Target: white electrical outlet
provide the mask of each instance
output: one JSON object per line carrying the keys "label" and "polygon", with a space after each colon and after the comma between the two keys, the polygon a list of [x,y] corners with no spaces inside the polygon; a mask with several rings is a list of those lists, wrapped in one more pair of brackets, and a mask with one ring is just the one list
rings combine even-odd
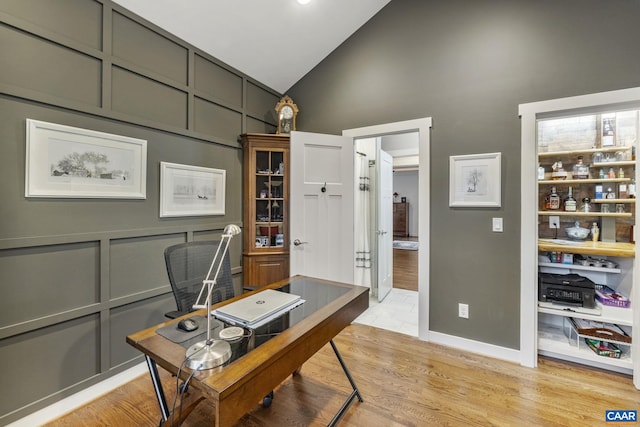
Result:
{"label": "white electrical outlet", "polygon": [[469,318],[469,305],[467,304],[459,303],[459,317],[464,318]]}
{"label": "white electrical outlet", "polygon": [[559,216],[549,216],[549,228],[555,229],[559,228],[560,224]]}

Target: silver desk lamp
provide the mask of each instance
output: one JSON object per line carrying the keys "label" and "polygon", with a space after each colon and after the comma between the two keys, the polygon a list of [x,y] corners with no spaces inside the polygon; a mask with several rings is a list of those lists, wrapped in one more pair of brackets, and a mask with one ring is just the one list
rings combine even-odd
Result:
{"label": "silver desk lamp", "polygon": [[[233,237],[241,232],[240,226],[229,224],[224,229],[221,240],[206,276],[199,294],[193,306],[194,309],[199,309],[206,308],[207,316],[207,335],[206,340],[194,344],[187,349],[186,356],[188,359],[186,365],[191,369],[196,369],[201,370],[214,368],[226,362],[231,356],[231,347],[227,341],[211,338],[211,299],[212,291],[217,281],[223,262],[225,256],[228,251],[229,243]],[[209,280],[210,275],[217,263],[217,269],[212,280]],[[206,300],[202,305],[201,298],[207,289]],[[225,246],[224,247],[221,253],[221,246]]]}

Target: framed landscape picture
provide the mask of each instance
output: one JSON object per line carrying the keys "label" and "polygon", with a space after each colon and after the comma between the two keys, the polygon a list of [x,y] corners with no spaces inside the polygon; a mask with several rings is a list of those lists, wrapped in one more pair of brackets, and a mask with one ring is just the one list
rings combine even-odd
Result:
{"label": "framed landscape picture", "polygon": [[161,162],[160,209],[160,217],[200,216],[207,215],[225,215],[225,196],[226,174],[225,170],[163,162]]}
{"label": "framed landscape picture", "polygon": [[26,120],[26,158],[25,197],[66,198],[103,198],[146,199],[146,157],[147,141],[139,139],[29,119]]}

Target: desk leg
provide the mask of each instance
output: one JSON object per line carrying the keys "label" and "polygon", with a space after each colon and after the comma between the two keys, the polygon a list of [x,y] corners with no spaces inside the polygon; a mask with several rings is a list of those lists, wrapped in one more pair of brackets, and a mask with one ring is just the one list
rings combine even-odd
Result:
{"label": "desk leg", "polygon": [[170,413],[166,400],[162,386],[156,363],[150,357],[145,355],[145,357],[149,370],[154,389],[160,408],[162,419],[160,423],[161,424],[169,419]]}
{"label": "desk leg", "polygon": [[341,365],[343,370],[349,381],[353,389],[353,391],[344,403],[338,412],[331,421],[328,426],[332,427],[336,425],[339,420],[344,414],[353,401],[357,396],[359,402],[363,402],[363,400],[358,389],[337,348],[333,340],[331,340],[330,343]]}

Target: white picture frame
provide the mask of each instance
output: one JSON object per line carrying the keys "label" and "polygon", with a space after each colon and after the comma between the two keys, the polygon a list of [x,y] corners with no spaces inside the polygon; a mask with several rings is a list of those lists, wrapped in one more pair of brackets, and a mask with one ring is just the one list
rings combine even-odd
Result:
{"label": "white picture frame", "polygon": [[204,216],[211,215],[225,215],[226,170],[165,162],[160,162],[160,217]]}
{"label": "white picture frame", "polygon": [[30,119],[26,119],[26,145],[25,198],[95,198],[146,199],[146,179],[147,141],[139,139]]}
{"label": "white picture frame", "polygon": [[501,207],[501,152],[495,153],[450,156],[449,197],[449,207]]}

